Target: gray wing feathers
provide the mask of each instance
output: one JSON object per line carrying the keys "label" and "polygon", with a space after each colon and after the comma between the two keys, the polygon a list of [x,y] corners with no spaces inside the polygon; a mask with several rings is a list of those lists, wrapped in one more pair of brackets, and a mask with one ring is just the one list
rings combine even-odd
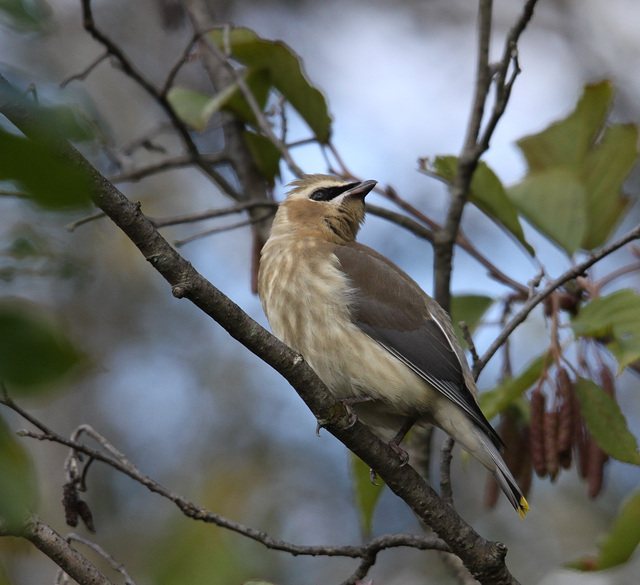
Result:
{"label": "gray wing feathers", "polygon": [[[499,449],[503,445],[498,435],[485,418],[466,382],[461,358],[456,352],[448,335],[431,316],[427,302],[429,298],[412,279],[383,256],[360,244],[354,243],[347,246],[337,246],[335,252],[341,264],[342,269],[353,284],[355,295],[352,307],[352,321],[363,331],[468,414]],[[443,310],[437,317],[449,319]]]}

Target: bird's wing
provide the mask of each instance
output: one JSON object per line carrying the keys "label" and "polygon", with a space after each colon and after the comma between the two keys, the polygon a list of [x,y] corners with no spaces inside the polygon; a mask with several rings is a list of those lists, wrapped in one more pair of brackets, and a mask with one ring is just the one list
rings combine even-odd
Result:
{"label": "bird's wing", "polygon": [[[454,348],[450,337],[453,333],[451,326],[440,326],[429,310],[426,294],[409,276],[383,256],[367,247],[355,242],[344,246],[337,246],[334,252],[338,259],[342,269],[351,282],[355,292],[351,308],[352,320],[360,329],[408,366],[437,390],[466,412],[489,436],[498,447],[502,446],[502,442],[481,411],[474,396],[465,382],[461,360]],[[440,309],[443,315],[438,315],[439,320],[449,317]]]}

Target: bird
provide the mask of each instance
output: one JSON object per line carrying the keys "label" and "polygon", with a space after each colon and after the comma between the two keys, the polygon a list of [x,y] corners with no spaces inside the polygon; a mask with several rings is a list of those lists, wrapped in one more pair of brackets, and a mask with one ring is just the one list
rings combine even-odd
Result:
{"label": "bird", "polygon": [[395,432],[390,444],[396,452],[406,454],[398,445],[413,425],[434,425],[442,429],[492,473],[511,504],[523,519],[530,507],[501,455],[504,444],[482,412],[476,398],[478,390],[463,351],[455,335],[450,317],[409,275],[380,253],[355,240],[365,216],[365,198],[377,184],[375,180],[351,181],[325,174],[304,175],[290,183],[286,199],[278,206],[269,238],[262,249],[258,277],[258,292],[273,334],[300,354],[336,398],[352,409],[358,419],[384,438]]}

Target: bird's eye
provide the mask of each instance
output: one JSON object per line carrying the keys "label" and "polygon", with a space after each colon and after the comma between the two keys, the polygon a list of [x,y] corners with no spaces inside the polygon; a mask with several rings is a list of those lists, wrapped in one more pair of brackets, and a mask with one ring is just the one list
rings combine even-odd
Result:
{"label": "bird's eye", "polygon": [[331,195],[327,189],[321,188],[316,190],[311,194],[310,199],[316,201],[327,201],[331,199]]}

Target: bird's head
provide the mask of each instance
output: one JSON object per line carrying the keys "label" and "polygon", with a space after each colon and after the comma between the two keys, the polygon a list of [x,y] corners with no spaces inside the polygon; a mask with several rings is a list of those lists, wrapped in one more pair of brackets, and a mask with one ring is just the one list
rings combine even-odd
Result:
{"label": "bird's head", "polygon": [[328,175],[305,175],[291,183],[287,198],[280,206],[275,219],[272,233],[302,233],[306,232],[336,243],[343,243],[353,241],[365,216],[364,197],[376,186],[376,181],[352,182]]}

